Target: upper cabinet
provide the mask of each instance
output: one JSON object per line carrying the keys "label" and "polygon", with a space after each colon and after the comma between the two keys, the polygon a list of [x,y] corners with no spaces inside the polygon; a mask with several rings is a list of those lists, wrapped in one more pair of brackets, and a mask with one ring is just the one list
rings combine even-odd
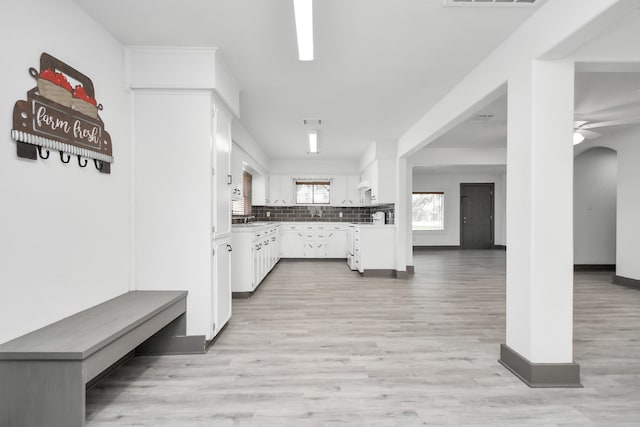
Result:
{"label": "upper cabinet", "polygon": [[[360,178],[358,175],[324,175],[315,177],[314,179],[331,182],[331,199],[330,206],[345,207],[356,207],[361,205],[360,200],[360,194],[357,188]],[[296,205],[296,193],[295,184],[296,176],[288,175],[275,174],[268,176],[268,191],[265,200],[265,204],[269,206],[291,206]],[[253,201],[253,205],[261,205],[262,198]]]}
{"label": "upper cabinet", "polygon": [[370,204],[373,205],[395,203],[395,185],[396,179],[395,168],[395,164],[394,160],[388,159],[381,159],[373,162],[364,170],[361,179],[369,182],[370,188]]}
{"label": "upper cabinet", "polygon": [[331,191],[332,206],[347,207],[355,207],[360,205],[360,195],[357,187],[360,179],[358,175],[339,175],[333,177]]}
{"label": "upper cabinet", "polygon": [[[202,49],[127,48],[127,76],[134,98],[134,145],[136,164],[134,175],[134,254],[135,288],[139,290],[160,290],[175,289],[177,284],[190,293],[187,303],[187,335],[199,335],[210,341],[229,318],[231,279],[230,280],[228,254],[223,254],[231,235],[230,190],[231,167],[230,158],[232,142],[231,127],[237,92],[217,63],[214,51]],[[221,304],[216,310],[212,301]]]}
{"label": "upper cabinet", "polygon": [[295,205],[294,190],[294,184],[292,176],[288,175],[270,175],[268,187],[269,189],[269,196],[267,202],[268,205],[273,206],[286,206]]}
{"label": "upper cabinet", "polygon": [[243,166],[242,157],[239,151],[233,147],[231,154],[231,196],[232,200],[238,200],[242,199],[244,186],[243,185]]}
{"label": "upper cabinet", "polygon": [[212,216],[212,237],[215,238],[223,237],[231,233],[231,184],[233,178],[231,174],[231,149],[232,145],[231,132],[231,123],[232,117],[228,111],[223,107],[219,101],[214,97],[212,105],[212,134],[214,135],[213,144],[211,152],[212,156],[212,175],[211,198],[212,204],[211,208]]}
{"label": "upper cabinet", "polygon": [[347,179],[347,198],[346,196],[347,206],[361,206],[360,199],[360,191],[357,187],[359,183],[359,175],[350,175],[346,177]]}

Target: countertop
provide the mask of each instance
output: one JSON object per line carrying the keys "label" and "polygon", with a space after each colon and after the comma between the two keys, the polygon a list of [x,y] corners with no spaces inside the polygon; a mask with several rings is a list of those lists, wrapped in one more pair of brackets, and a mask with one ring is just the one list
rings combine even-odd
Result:
{"label": "countertop", "polygon": [[245,232],[260,231],[270,227],[279,226],[284,224],[289,225],[293,224],[302,226],[307,225],[333,225],[356,226],[369,229],[382,229],[395,228],[395,224],[380,224],[364,223],[342,222],[322,222],[300,221],[295,221],[279,222],[273,221],[275,222],[256,222],[245,224],[236,224],[232,225],[232,231],[237,232]]}

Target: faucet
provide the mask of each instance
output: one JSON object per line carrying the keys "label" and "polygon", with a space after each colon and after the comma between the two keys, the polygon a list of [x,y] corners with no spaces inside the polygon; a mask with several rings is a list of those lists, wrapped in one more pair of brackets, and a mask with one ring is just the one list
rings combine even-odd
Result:
{"label": "faucet", "polygon": [[250,219],[255,219],[255,216],[246,216],[245,218],[244,216],[243,223],[246,224],[248,223]]}

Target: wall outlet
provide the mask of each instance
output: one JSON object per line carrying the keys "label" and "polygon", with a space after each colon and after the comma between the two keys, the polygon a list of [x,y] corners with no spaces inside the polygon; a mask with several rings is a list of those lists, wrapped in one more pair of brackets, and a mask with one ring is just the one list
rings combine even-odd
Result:
{"label": "wall outlet", "polygon": [[342,218],[343,217],[343,213],[341,212],[339,212],[339,218]]}
{"label": "wall outlet", "polygon": [[270,217],[270,211],[267,211],[266,213],[266,217]]}

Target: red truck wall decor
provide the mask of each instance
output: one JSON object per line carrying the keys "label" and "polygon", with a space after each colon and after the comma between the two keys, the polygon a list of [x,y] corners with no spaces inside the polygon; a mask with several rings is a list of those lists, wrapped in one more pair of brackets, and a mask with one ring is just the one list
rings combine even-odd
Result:
{"label": "red truck wall decor", "polygon": [[[104,129],[104,124],[98,114],[104,107],[96,102],[93,83],[89,78],[75,69],[46,53],[42,53],[40,60],[40,73],[33,68],[29,69],[29,74],[37,80],[37,86],[27,92],[27,101],[19,100],[15,103],[13,114],[13,127],[11,134],[17,145],[17,157],[35,160],[39,158],[46,159],[50,156],[49,149],[58,150],[62,163],[68,163],[73,155],[77,156],[79,167],[86,167],[89,159],[93,159],[95,167],[101,172],[109,174],[113,161],[111,137]],[[79,83],[72,87],[69,78]]]}

